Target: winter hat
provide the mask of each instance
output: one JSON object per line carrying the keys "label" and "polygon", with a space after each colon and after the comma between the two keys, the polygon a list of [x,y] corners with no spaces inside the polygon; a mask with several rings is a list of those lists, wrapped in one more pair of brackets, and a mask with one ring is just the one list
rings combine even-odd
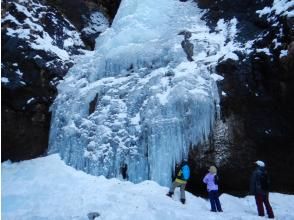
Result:
{"label": "winter hat", "polygon": [[217,173],[217,168],[214,166],[210,166],[209,171],[210,173],[215,174]]}
{"label": "winter hat", "polygon": [[262,161],[258,160],[254,163],[256,164],[260,167],[265,167],[265,163]]}

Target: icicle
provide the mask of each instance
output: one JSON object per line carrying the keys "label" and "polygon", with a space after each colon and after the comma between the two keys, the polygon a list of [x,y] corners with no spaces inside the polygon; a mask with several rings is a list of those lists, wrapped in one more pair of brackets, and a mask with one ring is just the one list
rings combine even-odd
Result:
{"label": "icicle", "polygon": [[[137,182],[148,179],[154,180],[163,185],[169,185],[171,181],[171,176],[175,163],[188,155],[190,146],[195,146],[208,138],[214,123],[219,106],[219,99],[216,84],[211,74],[213,65],[229,50],[225,45],[225,29],[218,35],[209,33],[209,30],[200,19],[200,13],[194,2],[184,2],[165,0],[153,0],[143,1],[123,0],[112,27],[107,30],[96,40],[97,44],[95,52],[87,54],[73,67],[58,88],[59,94],[52,107],[52,120],[49,147],[49,152],[58,152],[67,163],[79,169],[94,175],[103,175],[107,177],[119,177],[121,173],[121,164],[126,163],[128,167],[128,176],[130,181]],[[191,29],[192,36],[189,40],[194,44],[194,62],[186,61],[186,55],[181,47],[182,36],[178,35],[184,28]],[[91,109],[89,115],[89,105]]]}

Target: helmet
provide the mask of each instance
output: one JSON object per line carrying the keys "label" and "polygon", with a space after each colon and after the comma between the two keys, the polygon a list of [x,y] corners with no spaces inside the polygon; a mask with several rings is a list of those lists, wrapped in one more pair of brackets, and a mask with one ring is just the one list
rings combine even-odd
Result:
{"label": "helmet", "polygon": [[260,167],[265,167],[265,163],[262,161],[258,160],[254,163],[256,164]]}

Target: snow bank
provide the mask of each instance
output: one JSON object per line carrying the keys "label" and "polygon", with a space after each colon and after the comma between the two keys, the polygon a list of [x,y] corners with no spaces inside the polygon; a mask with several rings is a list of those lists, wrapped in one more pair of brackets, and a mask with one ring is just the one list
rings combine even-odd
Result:
{"label": "snow bank", "polygon": [[[160,186],[156,183],[151,181],[145,181],[139,184],[134,184],[130,182],[124,182],[117,179],[106,179],[103,177],[92,176],[65,165],[58,155],[54,155],[18,163],[14,163],[6,162],[2,163],[2,219],[9,220],[21,219],[26,220],[86,220],[88,212],[99,212],[101,216],[95,219],[112,220],[160,220],[164,219],[175,220],[212,220],[216,219],[221,220],[258,220],[263,218],[257,217],[257,213],[253,197],[239,198],[224,194],[220,198],[224,212],[222,213],[210,213],[210,205],[208,201],[199,197],[196,197],[186,192],[187,204],[182,205],[179,200],[179,189],[177,189],[173,199],[166,196],[168,188]],[[294,196],[275,193],[271,193],[270,198],[277,220],[294,220],[294,215],[293,210]]]}

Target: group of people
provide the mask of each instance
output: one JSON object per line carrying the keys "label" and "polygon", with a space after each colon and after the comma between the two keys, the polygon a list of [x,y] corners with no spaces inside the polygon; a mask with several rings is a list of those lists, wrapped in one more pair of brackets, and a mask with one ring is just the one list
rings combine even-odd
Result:
{"label": "group of people", "polygon": [[[269,181],[267,172],[265,168],[265,163],[259,160],[255,162],[256,168],[253,172],[251,177],[250,188],[250,194],[255,196],[255,199],[259,216],[265,216],[264,207],[265,206],[267,213],[269,218],[274,218],[274,214],[271,206],[269,200]],[[217,168],[214,166],[210,166],[208,172],[203,179],[203,183],[207,185],[207,189],[211,206],[211,212],[223,212],[219,198],[219,178],[217,174]],[[180,200],[184,205],[186,201],[185,196],[185,188],[188,180],[190,176],[190,169],[187,160],[184,160],[181,165],[177,165],[175,175],[176,173],[175,179],[172,184],[168,193],[167,192],[167,196],[172,197],[173,194],[176,187],[180,187]]]}

